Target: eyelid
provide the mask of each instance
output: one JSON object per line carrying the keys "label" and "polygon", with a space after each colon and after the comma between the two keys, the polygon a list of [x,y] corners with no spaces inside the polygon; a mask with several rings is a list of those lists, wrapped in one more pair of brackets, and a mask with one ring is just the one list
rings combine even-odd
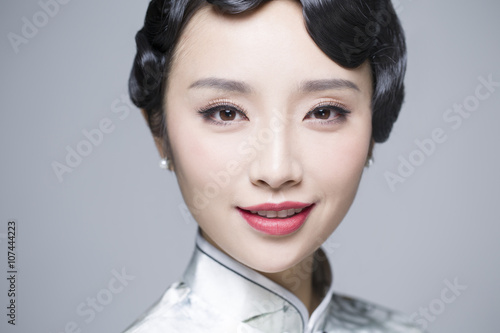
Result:
{"label": "eyelid", "polygon": [[352,112],[345,105],[337,101],[331,100],[324,100],[317,103],[307,112],[306,117],[310,115],[318,109],[318,108],[323,107],[332,107],[336,109],[335,110],[344,116]]}
{"label": "eyelid", "polygon": [[[228,99],[218,99],[211,101],[203,107],[198,110],[198,113],[202,115],[206,119],[216,124],[223,125],[228,125],[238,121],[219,121],[211,118],[211,114],[218,111],[212,109],[222,106],[233,108],[235,112],[239,113],[248,120],[247,113],[243,107],[237,103],[229,101]],[[351,112],[344,104],[334,100],[327,99],[320,101],[311,107],[304,118],[305,119],[313,113],[319,108],[324,107],[328,107],[332,108],[339,113],[339,118],[344,117]],[[339,121],[344,119],[335,119],[330,121]]]}
{"label": "eyelid", "polygon": [[247,113],[243,107],[236,103],[230,101],[226,99],[218,99],[210,102],[203,107],[198,110],[198,113],[207,119],[217,124],[221,124],[228,125],[234,121],[229,121],[223,122],[211,119],[210,114],[218,110],[212,110],[218,107],[224,106],[233,108],[235,112],[237,112],[247,119],[248,119]]}

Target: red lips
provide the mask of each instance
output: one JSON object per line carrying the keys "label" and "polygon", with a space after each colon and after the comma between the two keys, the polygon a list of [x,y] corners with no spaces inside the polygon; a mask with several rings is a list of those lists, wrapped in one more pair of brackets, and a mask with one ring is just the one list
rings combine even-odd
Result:
{"label": "red lips", "polygon": [[[250,226],[256,230],[269,235],[280,236],[291,234],[300,228],[305,222],[314,205],[314,204],[287,201],[279,204],[267,203],[245,207],[237,207],[238,211]],[[292,216],[286,217],[276,217],[270,218],[253,213],[250,211],[278,211],[287,210],[290,209],[302,209],[302,211]]]}
{"label": "red lips", "polygon": [[239,207],[242,209],[250,211],[277,211],[289,209],[299,209],[304,208],[311,205],[310,203],[303,203],[299,202],[285,201],[287,202],[277,203],[266,203],[252,206],[244,207]]}

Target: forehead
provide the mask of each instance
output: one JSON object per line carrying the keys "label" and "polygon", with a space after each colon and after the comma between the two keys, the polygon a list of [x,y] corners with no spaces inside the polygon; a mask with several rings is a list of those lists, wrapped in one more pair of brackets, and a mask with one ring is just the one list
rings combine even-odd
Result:
{"label": "forehead", "polygon": [[275,0],[264,3],[255,10],[236,15],[222,14],[209,5],[204,6],[193,15],[180,37],[173,56],[170,76],[178,80],[184,79],[193,81],[203,76],[222,76],[234,79],[241,79],[251,83],[252,79],[266,77],[267,84],[299,81],[305,78],[328,79],[333,77],[352,81],[364,91],[371,91],[371,71],[367,62],[356,69],[344,69],[325,55],[308,34],[302,12],[302,7],[299,1],[291,0]]}

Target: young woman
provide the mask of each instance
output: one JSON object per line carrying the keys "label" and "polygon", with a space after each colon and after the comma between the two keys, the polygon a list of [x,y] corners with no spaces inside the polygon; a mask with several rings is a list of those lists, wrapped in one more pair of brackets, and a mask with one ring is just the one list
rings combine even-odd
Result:
{"label": "young woman", "polygon": [[374,142],[385,142],[400,110],[404,95],[403,80],[406,63],[406,53],[403,32],[390,1],[332,0],[247,0],[152,0],[149,6],[143,29],[136,35],[137,53],[130,79],[130,93],[135,104],[143,110],[162,158],[162,166],[175,172],[183,197],[199,227],[194,254],[180,282],[172,285],[155,305],[126,332],[419,332],[409,320],[397,313],[373,304],[334,294],[330,264],[321,246],[341,222],[354,199],[364,167],[369,163]]}

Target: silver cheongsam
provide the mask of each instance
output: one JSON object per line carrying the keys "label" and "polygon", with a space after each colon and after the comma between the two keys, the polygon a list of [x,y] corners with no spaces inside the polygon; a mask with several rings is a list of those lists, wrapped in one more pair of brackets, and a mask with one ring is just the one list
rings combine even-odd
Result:
{"label": "silver cheongsam", "polygon": [[307,333],[338,333],[342,332],[375,333],[419,333],[423,332],[405,316],[379,306],[333,293],[331,267],[322,249],[318,250],[325,260],[321,261],[320,269],[315,269],[315,274],[321,274],[318,281],[325,281],[325,297],[309,318],[305,305],[292,293],[260,274],[241,264],[214,247],[204,239],[198,231],[194,253],[181,281],[170,286],[160,300],[128,329],[124,333]]}

